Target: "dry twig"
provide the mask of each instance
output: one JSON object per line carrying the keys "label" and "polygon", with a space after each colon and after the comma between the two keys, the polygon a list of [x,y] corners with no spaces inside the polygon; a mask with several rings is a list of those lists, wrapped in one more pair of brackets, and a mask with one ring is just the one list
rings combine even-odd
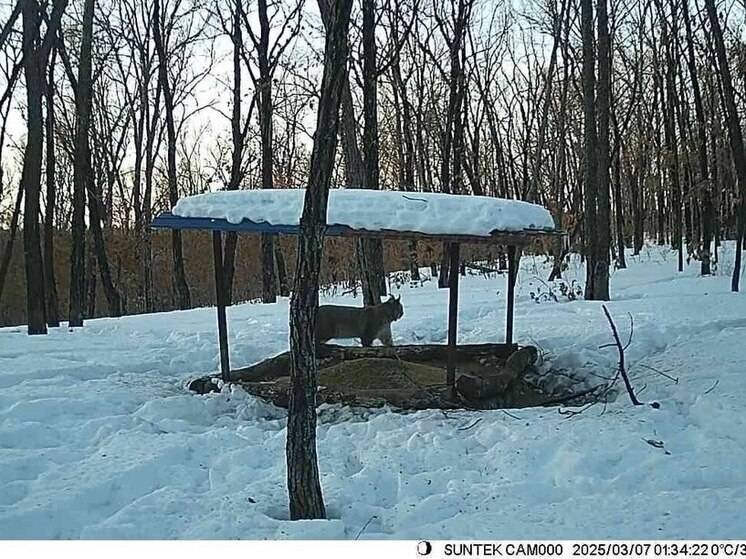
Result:
{"label": "dry twig", "polygon": [[355,539],[357,541],[372,521],[378,517],[374,515],[368,519],[368,520],[362,527],[356,536]]}
{"label": "dry twig", "polygon": [[716,379],[715,383],[706,391],[705,390],[704,395],[706,395],[713,391],[718,385],[719,383],[719,379]]}
{"label": "dry twig", "polygon": [[616,326],[605,304],[601,306],[606,316],[609,323],[615,340],[615,344],[618,350],[619,358],[618,370],[622,377],[631,401],[635,405],[642,405],[635,395],[634,391],[628,376],[625,365],[624,347],[621,342],[619,336]]}

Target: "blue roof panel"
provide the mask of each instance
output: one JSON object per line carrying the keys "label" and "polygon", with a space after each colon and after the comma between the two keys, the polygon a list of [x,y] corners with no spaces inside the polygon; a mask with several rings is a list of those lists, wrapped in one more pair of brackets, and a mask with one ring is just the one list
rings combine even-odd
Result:
{"label": "blue roof panel", "polygon": [[[244,219],[241,223],[232,223],[224,219],[189,217],[182,217],[167,213],[163,213],[155,218],[151,224],[151,228],[162,229],[183,229],[219,231],[243,233],[299,235],[300,226],[288,225],[273,225],[265,222],[259,223]],[[337,225],[329,225],[326,229],[326,235],[332,236],[353,234],[354,230],[350,227]]]}

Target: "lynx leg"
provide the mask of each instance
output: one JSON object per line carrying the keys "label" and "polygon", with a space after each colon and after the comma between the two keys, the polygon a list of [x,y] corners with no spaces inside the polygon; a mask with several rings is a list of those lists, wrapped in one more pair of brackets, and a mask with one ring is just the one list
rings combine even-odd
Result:
{"label": "lynx leg", "polygon": [[390,326],[390,324],[388,324],[380,330],[377,337],[382,343],[383,345],[388,346],[393,346],[393,341]]}

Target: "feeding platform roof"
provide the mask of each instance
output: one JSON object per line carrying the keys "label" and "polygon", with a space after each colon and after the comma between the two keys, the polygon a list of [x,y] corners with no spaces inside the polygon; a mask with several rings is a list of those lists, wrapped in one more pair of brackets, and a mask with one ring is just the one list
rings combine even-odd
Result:
{"label": "feeding platform roof", "polygon": [[[351,189],[332,189],[329,194],[326,236],[361,236],[399,238],[441,239],[468,242],[486,242],[524,245],[539,237],[560,235],[548,210],[541,206],[520,201],[488,197],[412,192]],[[170,213],[161,214],[151,223],[154,228],[187,229],[297,235],[306,189],[258,189],[213,192],[182,198]]]}

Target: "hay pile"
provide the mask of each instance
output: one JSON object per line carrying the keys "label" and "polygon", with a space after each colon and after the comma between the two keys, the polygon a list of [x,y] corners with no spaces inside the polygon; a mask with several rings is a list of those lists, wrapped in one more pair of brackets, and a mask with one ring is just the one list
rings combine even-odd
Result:
{"label": "hay pile", "polygon": [[[456,403],[449,403],[443,399],[445,371],[441,368],[423,364],[388,358],[376,358],[373,357],[344,361],[319,370],[319,378],[318,403],[339,403],[352,406],[377,407],[388,405],[404,409],[422,409],[448,407],[456,407]],[[273,381],[247,382],[241,383],[248,392],[270,400],[277,406],[288,407],[288,397],[289,377],[282,377]]]}
{"label": "hay pile", "polygon": [[[529,346],[521,348],[499,344],[459,345],[456,358],[456,385],[453,391],[446,386],[446,346],[409,346],[362,348],[325,345],[317,351],[319,372],[317,402],[362,407],[381,407],[387,405],[401,409],[450,409],[459,408],[482,409],[515,408],[553,404],[567,400],[564,394],[549,394],[528,380],[536,370],[537,350]],[[244,369],[233,371],[234,380],[250,393],[287,408],[289,404],[290,368],[290,355],[286,352]],[[194,380],[189,388],[202,393],[216,388],[208,378]]]}

